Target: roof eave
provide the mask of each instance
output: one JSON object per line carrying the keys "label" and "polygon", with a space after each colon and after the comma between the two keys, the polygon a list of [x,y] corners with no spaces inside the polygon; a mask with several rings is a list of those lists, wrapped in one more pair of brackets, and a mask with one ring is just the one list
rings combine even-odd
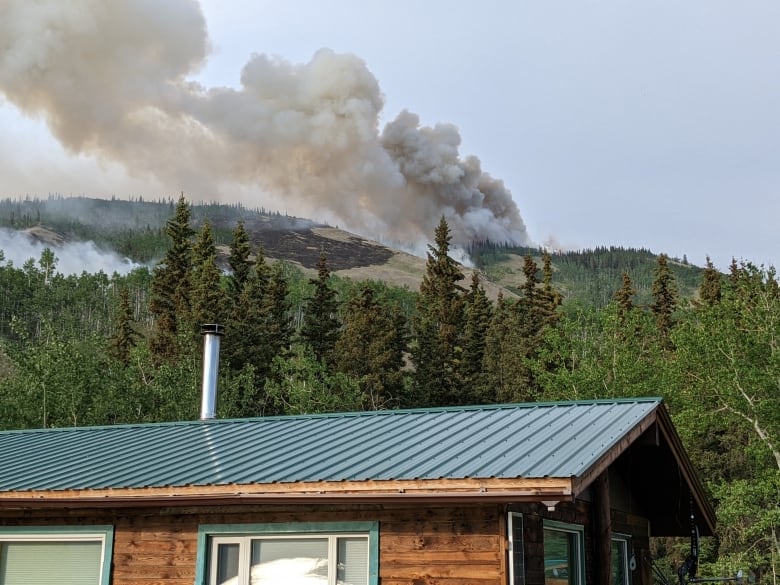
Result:
{"label": "roof eave", "polygon": [[664,405],[656,409],[659,426],[662,434],[671,448],[672,453],[690,490],[693,501],[700,512],[702,521],[707,524],[702,533],[712,535],[716,533],[716,514],[696,471],[691,461],[687,455],[681,440]]}
{"label": "roof eave", "polygon": [[152,488],[60,490],[0,492],[0,507],[5,509],[14,508],[49,508],[132,507],[265,504],[280,503],[320,503],[343,504],[356,503],[437,502],[441,503],[492,502],[502,503],[564,501],[573,500],[571,478],[507,479],[468,479],[459,480],[408,480],[349,482],[325,482],[207,486],[155,487]]}

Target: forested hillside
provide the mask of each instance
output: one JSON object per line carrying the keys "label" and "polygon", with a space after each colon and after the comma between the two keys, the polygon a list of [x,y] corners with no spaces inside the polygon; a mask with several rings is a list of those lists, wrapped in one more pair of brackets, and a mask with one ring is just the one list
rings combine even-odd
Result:
{"label": "forested hillside", "polygon": [[[550,255],[531,249],[520,255],[513,295],[490,300],[478,275],[464,282],[462,267],[450,258],[450,229],[443,219],[436,230],[418,292],[390,287],[385,283],[334,278],[327,248],[310,250],[311,274],[286,261],[269,262],[247,225],[273,222],[272,214],[237,214],[235,222],[189,204],[183,199],[147,205],[132,229],[149,234],[149,246],[127,246],[158,261],[123,275],[85,272],[69,276],[58,273],[56,247],[19,266],[0,261],[0,375],[0,429],[194,419],[198,417],[201,347],[199,324],[214,321],[225,324],[217,412],[222,417],[482,403],[663,395],[692,459],[716,502],[720,534],[705,546],[702,574],[732,574],[738,569],[749,570],[758,583],[772,583],[780,568],[780,291],[773,268],[734,263],[726,276],[710,266],[695,271],[662,255],[643,257],[636,268],[650,278],[642,298],[631,272],[623,266],[617,284],[597,302],[580,301],[557,279],[562,273],[583,274],[586,255]],[[11,208],[15,227],[44,223],[73,236],[48,216],[39,218],[24,207]],[[606,248],[590,256],[602,272],[617,270],[619,256],[634,257],[630,252]],[[658,543],[664,570],[671,571],[684,553],[672,543]],[[488,272],[506,258],[487,261],[484,256],[509,252],[488,245],[472,253]],[[94,233],[121,240],[122,227],[109,228],[96,211]],[[218,255],[217,243],[226,245],[227,257]],[[158,211],[166,211],[159,225],[152,222]],[[681,282],[694,292],[681,295]],[[283,219],[301,226],[305,220]]]}
{"label": "forested hillside", "polygon": [[[647,306],[652,302],[652,286],[658,255],[644,249],[631,249],[613,246],[585,250],[550,252],[552,264],[554,268],[553,281],[569,306],[604,307],[611,301],[615,290],[620,286],[623,273],[628,273],[636,289],[635,304]],[[477,267],[484,272],[489,279],[514,291],[522,286],[522,266],[520,259],[527,254],[531,254],[540,263],[543,251],[535,248],[515,247],[486,242],[473,244],[467,250]],[[681,298],[692,298],[696,296],[703,269],[688,263],[687,259],[669,259],[670,269],[674,275]]]}

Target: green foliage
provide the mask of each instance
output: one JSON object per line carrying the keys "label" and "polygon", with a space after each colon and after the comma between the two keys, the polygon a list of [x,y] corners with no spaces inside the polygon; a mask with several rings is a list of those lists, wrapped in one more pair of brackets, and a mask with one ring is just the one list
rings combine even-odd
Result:
{"label": "green foliage", "polygon": [[249,278],[251,267],[250,261],[251,247],[247,233],[243,221],[239,221],[233,233],[233,238],[230,248],[229,264],[231,272],[228,281],[228,295],[232,305],[235,306]]}
{"label": "green foliage", "polygon": [[[15,267],[0,257],[0,428],[13,428],[196,419],[199,407],[201,346],[192,329],[210,300],[199,294],[217,290],[229,292],[218,404],[218,415],[225,417],[474,402],[575,399],[663,395],[694,464],[714,498],[719,522],[719,536],[706,544],[701,574],[722,575],[746,569],[763,585],[780,571],[778,541],[780,475],[780,293],[774,270],[733,262],[726,280],[709,263],[704,271],[643,251],[608,248],[559,255],[484,243],[474,248],[474,259],[496,273],[524,256],[516,299],[490,302],[476,277],[467,292],[458,286],[461,270],[448,256],[449,236],[445,221],[437,229],[420,294],[374,282],[354,282],[321,272],[311,280],[292,264],[279,260],[269,267],[260,249],[253,264],[248,234],[241,224],[230,234],[225,221],[259,217],[235,208],[210,205],[194,208],[172,202],[108,202],[80,223],[63,218],[75,233],[101,233],[152,259],[165,256],[153,275],[146,267],[123,276],[100,273],[62,276],[54,249]],[[313,299],[344,302],[319,311],[344,323],[329,360],[320,360],[304,344],[291,342],[312,311]],[[0,203],[0,225],[10,209],[17,227],[49,221],[60,200]],[[160,361],[152,345],[167,315],[175,320],[168,339],[178,358]],[[99,227],[115,204],[135,217],[133,228]],[[215,245],[232,237],[230,273],[223,277],[215,267]],[[200,225],[200,239],[193,250],[191,225]],[[218,219],[221,227],[213,229],[206,217]],[[145,234],[133,245],[129,234]],[[683,303],[698,291],[698,302]],[[415,324],[409,338],[406,321]],[[320,326],[319,318],[306,327]]]}
{"label": "green foliage", "polygon": [[705,269],[702,276],[702,280],[699,291],[699,297],[701,302],[707,305],[712,305],[718,303],[721,298],[722,276],[714,267],[710,258],[707,256]]}
{"label": "green foliage", "polygon": [[493,315],[493,304],[488,298],[480,282],[478,273],[474,271],[472,278],[471,287],[464,297],[464,323],[460,343],[462,349],[459,365],[459,375],[462,381],[463,388],[462,393],[464,403],[477,403],[485,401],[482,391],[484,385],[483,374],[483,365],[485,360],[487,337]]}
{"label": "green foliage", "polygon": [[748,479],[719,483],[712,486],[713,495],[718,501],[719,543],[720,553],[715,562],[704,568],[708,573],[732,575],[749,567],[757,585],[771,585],[775,583],[780,562],[780,470],[769,469],[759,472]]}
{"label": "green foliage", "polygon": [[330,285],[330,274],[325,253],[321,250],[317,266],[318,272],[317,278],[309,281],[313,288],[313,293],[305,305],[300,335],[302,341],[310,347],[316,359],[323,361],[330,360],[334,347],[339,336],[341,325],[338,315],[339,309],[339,303],[336,292]]}
{"label": "green foliage", "polygon": [[355,411],[361,409],[363,400],[360,384],[343,373],[330,373],[323,362],[316,357],[307,346],[297,345],[288,357],[276,357],[273,363],[271,376],[266,383],[267,405],[266,414],[282,413],[291,414],[309,414],[331,412]]}
{"label": "green foliage", "polygon": [[672,317],[678,305],[678,294],[675,280],[668,267],[668,259],[665,254],[661,254],[658,259],[656,272],[652,290],[653,302],[650,307],[652,311],[656,316],[657,328],[667,347],[669,347],[669,336],[673,325]]}
{"label": "green foliage", "polygon": [[190,226],[190,208],[182,193],[176,207],[175,216],[167,222],[166,233],[170,239],[170,246],[163,260],[155,267],[152,282],[149,308],[156,320],[156,330],[150,346],[155,359],[160,362],[173,362],[179,357],[181,350],[176,343],[180,332],[195,334],[190,301],[192,277],[192,238],[194,231]]}
{"label": "green foliage", "polygon": [[131,349],[136,346],[139,335],[133,326],[133,314],[130,304],[129,295],[127,287],[122,287],[119,292],[117,316],[116,317],[116,331],[110,343],[110,347],[112,355],[126,366],[129,362]]}
{"label": "green foliage", "polygon": [[426,406],[459,404],[463,401],[462,384],[458,374],[458,363],[461,350],[459,342],[462,329],[463,307],[463,289],[457,284],[464,276],[455,261],[448,257],[451,233],[443,216],[435,232],[435,246],[429,246],[425,273],[420,288],[416,314],[413,319],[413,328],[416,340],[411,353],[415,368],[413,376],[416,394],[409,398],[411,404]]}
{"label": "green foliage", "polygon": [[662,359],[662,348],[655,333],[654,319],[646,312],[635,309],[623,313],[617,302],[596,311],[580,310],[576,313],[564,315],[555,327],[547,330],[537,359],[532,364],[544,400],[574,400],[659,395],[665,387],[665,369],[658,366]]}
{"label": "green foliage", "polygon": [[377,298],[373,288],[368,284],[363,284],[360,295],[353,298],[345,307],[343,319],[343,330],[334,347],[333,362],[336,369],[358,382],[362,393],[362,408],[374,410],[391,406],[400,394],[403,387],[403,356],[406,346],[406,323],[397,306]]}
{"label": "green foliage", "polygon": [[193,263],[192,286],[190,293],[192,320],[196,328],[203,324],[210,323],[224,323],[227,316],[227,298],[221,284],[221,272],[216,263],[217,255],[210,222],[206,220],[203,224],[198,239],[193,248]]}
{"label": "green foliage", "polygon": [[[557,252],[550,254],[553,270],[552,284],[563,297],[567,308],[581,307],[594,308],[604,307],[612,301],[614,292],[620,288],[623,273],[628,274],[636,289],[635,305],[646,306],[653,302],[651,293],[658,257],[648,250],[610,246],[576,251]],[[491,281],[507,284],[510,290],[518,293],[521,286],[514,283],[511,259],[528,255],[543,261],[545,252],[541,249],[503,245],[487,242],[473,244],[467,248],[475,264]],[[697,295],[701,278],[702,269],[675,259],[669,259],[669,268],[677,284],[681,298],[692,298]]]}

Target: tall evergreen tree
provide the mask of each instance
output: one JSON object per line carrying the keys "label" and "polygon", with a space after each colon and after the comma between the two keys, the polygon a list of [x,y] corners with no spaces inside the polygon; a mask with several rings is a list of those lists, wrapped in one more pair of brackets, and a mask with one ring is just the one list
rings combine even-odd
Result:
{"label": "tall evergreen tree", "polygon": [[[239,371],[247,364],[252,364],[259,374],[257,379],[261,380],[264,376],[262,372],[267,372],[275,352],[267,350],[273,343],[268,334],[267,299],[269,284],[269,268],[262,247],[258,250],[253,267],[247,260],[246,265],[249,269],[246,275],[236,278],[237,271],[229,278],[229,307],[226,328],[226,333],[223,343],[223,353],[232,370]],[[237,272],[243,274],[243,269]]]}
{"label": "tall evergreen tree", "polygon": [[422,281],[413,326],[416,342],[412,349],[412,357],[415,367],[414,375],[415,397],[409,397],[412,402],[420,406],[460,404],[462,387],[458,370],[461,349],[458,344],[462,332],[463,320],[463,288],[457,284],[464,276],[456,262],[448,256],[451,237],[449,227],[443,216],[435,232],[435,246],[429,246],[425,274]]}
{"label": "tall evergreen tree", "polygon": [[699,297],[701,302],[708,306],[711,306],[720,302],[721,296],[721,274],[715,268],[709,256],[706,256],[706,266],[702,276],[702,281],[699,290]]}
{"label": "tall evergreen tree", "polygon": [[190,303],[192,256],[192,237],[195,232],[190,226],[191,210],[182,193],[177,203],[174,217],[167,221],[165,231],[170,241],[170,246],[163,259],[154,269],[151,285],[151,295],[149,309],[155,318],[155,332],[150,344],[152,355],[157,362],[174,360],[178,354],[178,337],[182,324],[191,324],[191,308]]}
{"label": "tall evergreen tree", "polygon": [[390,406],[396,399],[400,392],[403,378],[403,357],[406,345],[405,326],[403,316],[397,307],[377,299],[370,285],[364,284],[358,294],[346,306],[343,317],[344,327],[334,347],[333,359],[336,369],[358,382],[361,388],[363,399],[363,407],[369,409],[380,409]]}
{"label": "tall evergreen tree", "polygon": [[224,324],[226,316],[225,306],[226,302],[225,294],[221,286],[221,272],[216,263],[217,253],[210,222],[205,220],[193,249],[193,271],[191,296],[193,333],[199,335],[199,326],[206,323],[217,323]]}
{"label": "tall evergreen tree", "polygon": [[263,312],[266,323],[266,329],[273,354],[283,356],[285,352],[289,350],[293,334],[293,328],[291,312],[291,304],[289,298],[289,284],[284,272],[282,263],[278,261],[270,268],[267,292],[264,297]]}
{"label": "tall evergreen tree", "polygon": [[129,293],[127,287],[123,286],[119,291],[116,324],[116,331],[110,343],[111,354],[121,362],[126,365],[130,362],[130,351],[136,345],[139,335],[133,326],[133,315],[129,299]]}
{"label": "tall evergreen tree", "polygon": [[622,283],[621,288],[616,291],[614,297],[617,304],[618,317],[621,322],[625,322],[627,315],[633,310],[633,298],[636,292],[630,277],[625,270],[622,274]]}
{"label": "tall evergreen tree", "polygon": [[317,360],[328,361],[338,338],[341,325],[338,316],[338,300],[335,290],[330,287],[330,273],[325,252],[321,250],[317,266],[318,273],[317,278],[309,280],[314,288],[313,294],[306,304],[300,334],[303,341],[311,348]]}
{"label": "tall evergreen tree", "polygon": [[516,326],[516,314],[513,309],[513,303],[505,299],[500,291],[486,337],[481,390],[482,402],[510,402],[514,400],[516,372],[522,368],[522,357],[514,349],[518,344],[519,336]]}
{"label": "tall evergreen tree", "polygon": [[674,277],[669,268],[668,263],[668,258],[665,254],[661,254],[658,258],[656,271],[652,289],[653,302],[651,305],[651,309],[656,318],[657,327],[662,339],[666,340],[667,347],[671,347],[670,333],[673,325],[672,316],[677,307],[678,299],[678,294]]}
{"label": "tall evergreen tree", "polygon": [[537,276],[538,266],[530,255],[526,255],[523,268],[525,279],[522,289],[522,295],[516,302],[510,303],[502,299],[496,310],[487,336],[485,365],[485,384],[483,388],[488,400],[503,402],[511,402],[536,400],[540,390],[534,369],[538,357],[544,346],[544,337],[547,329],[555,325],[559,318],[557,306],[560,297],[551,291],[552,287],[548,276],[548,285],[541,287]]}
{"label": "tall evergreen tree", "polygon": [[463,402],[474,403],[482,402],[484,398],[482,394],[482,377],[486,343],[486,339],[493,313],[493,306],[480,282],[478,273],[474,270],[470,288],[464,299],[464,324],[461,345],[463,349],[460,362],[460,374],[463,387]]}
{"label": "tall evergreen tree", "polygon": [[280,261],[269,268],[261,248],[257,254],[255,262],[229,321],[229,327],[223,343],[223,354],[232,371],[237,375],[246,375],[251,372],[253,386],[234,398],[233,412],[238,416],[254,416],[275,413],[274,409],[269,407],[265,387],[273,370],[275,358],[286,358],[292,333],[288,284]]}
{"label": "tall evergreen tree", "polygon": [[245,285],[250,275],[252,265],[250,261],[251,247],[248,234],[245,229],[243,221],[239,221],[233,232],[233,237],[230,248],[230,253],[228,261],[230,267],[231,273],[228,280],[228,295],[232,305],[236,304],[239,297],[242,293]]}
{"label": "tall evergreen tree", "polygon": [[551,255],[545,251],[542,256],[543,264],[542,273],[543,273],[541,297],[540,302],[542,311],[545,315],[545,319],[549,324],[557,319],[557,310],[561,305],[563,301],[563,295],[553,287],[553,272]]}

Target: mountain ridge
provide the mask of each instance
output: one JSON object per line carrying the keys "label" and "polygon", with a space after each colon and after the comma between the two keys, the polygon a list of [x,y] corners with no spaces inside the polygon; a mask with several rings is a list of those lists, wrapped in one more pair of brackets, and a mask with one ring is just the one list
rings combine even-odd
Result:
{"label": "mountain ridge", "polygon": [[[208,218],[225,268],[233,230],[239,221],[243,221],[254,249],[262,248],[268,260],[284,260],[298,267],[307,275],[314,275],[320,251],[325,251],[333,275],[354,280],[380,280],[391,286],[417,291],[425,271],[426,259],[345,230],[312,220],[270,211],[220,203],[193,203],[191,207],[193,227],[197,230]],[[174,199],[152,201],[53,196],[47,199],[0,199],[0,227],[20,231],[55,250],[76,241],[93,241],[99,249],[115,252],[139,264],[153,266],[163,255],[167,245],[164,224],[174,214]],[[638,303],[647,302],[657,255],[647,250],[605,246],[590,250],[552,252],[553,283],[568,301],[589,305],[605,305],[619,287],[622,271],[630,273],[638,292]],[[461,265],[464,275],[463,286],[467,286],[475,269],[489,297],[495,300],[499,293],[511,298],[518,294],[524,281],[522,266],[525,254],[532,255],[540,267],[543,249],[488,243],[473,244],[468,250],[473,266]],[[671,264],[683,297],[695,297],[702,268],[672,258]]]}

